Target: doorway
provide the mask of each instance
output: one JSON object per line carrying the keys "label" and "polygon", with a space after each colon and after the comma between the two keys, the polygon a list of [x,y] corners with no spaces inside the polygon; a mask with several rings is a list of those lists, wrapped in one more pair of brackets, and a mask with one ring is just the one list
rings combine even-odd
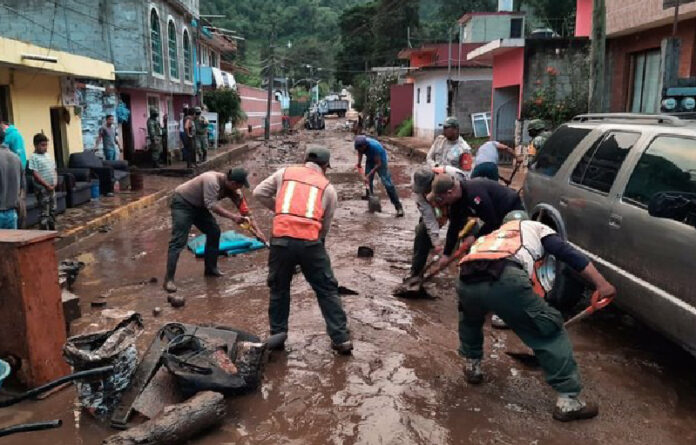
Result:
{"label": "doorway", "polygon": [[66,143],[67,139],[66,135],[67,133],[68,110],[64,107],[54,107],[50,109],[51,133],[51,137],[53,144],[54,152],[54,157],[57,168],[64,168],[67,166],[67,162],[69,155],[69,148]]}
{"label": "doorway", "polygon": [[129,115],[128,120],[122,123],[121,134],[122,140],[121,138],[122,147],[124,154],[124,159],[131,163],[133,162],[134,144],[133,138],[132,117],[131,98],[129,94],[122,93],[120,96],[120,102],[129,110],[131,110],[131,115]]}

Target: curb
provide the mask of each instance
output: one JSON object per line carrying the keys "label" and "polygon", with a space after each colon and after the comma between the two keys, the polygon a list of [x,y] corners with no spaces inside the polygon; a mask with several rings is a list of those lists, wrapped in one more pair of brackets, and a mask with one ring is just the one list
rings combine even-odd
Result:
{"label": "curb", "polygon": [[246,152],[252,148],[252,144],[245,142],[245,143],[229,149],[212,157],[203,163],[194,168],[171,168],[167,167],[158,169],[150,168],[139,168],[137,171],[142,174],[149,175],[183,177],[187,177],[194,176],[203,172],[215,169],[231,161],[233,157]]}
{"label": "curb", "polygon": [[[79,240],[95,232],[101,227],[125,220],[145,209],[156,205],[169,198],[173,192],[173,189],[167,189],[152,193],[103,215],[91,220],[85,224],[60,233],[56,245],[56,249],[62,249]],[[256,146],[246,143],[231,149],[207,161],[192,172],[196,174],[215,169],[229,162],[237,155],[245,153]]]}
{"label": "curb", "polygon": [[424,162],[427,156],[427,152],[422,150],[411,147],[403,143],[396,138],[386,137],[381,137],[377,139],[381,142],[389,144],[397,148],[399,152],[409,158],[420,162]]}

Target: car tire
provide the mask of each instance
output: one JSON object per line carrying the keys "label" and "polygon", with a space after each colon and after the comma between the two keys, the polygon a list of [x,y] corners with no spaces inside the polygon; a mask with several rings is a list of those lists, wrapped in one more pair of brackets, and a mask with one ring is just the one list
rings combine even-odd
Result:
{"label": "car tire", "polygon": [[585,285],[566,264],[558,263],[557,265],[556,278],[552,289],[546,295],[546,301],[553,307],[557,309],[567,318],[575,314],[574,309],[584,296],[585,289]]}

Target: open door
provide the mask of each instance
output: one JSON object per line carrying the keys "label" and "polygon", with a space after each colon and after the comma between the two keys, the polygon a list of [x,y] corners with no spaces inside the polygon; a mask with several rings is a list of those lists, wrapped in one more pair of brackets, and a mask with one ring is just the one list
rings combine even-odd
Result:
{"label": "open door", "polygon": [[[127,122],[122,122],[122,126],[120,134],[123,153],[124,157],[129,163],[133,163],[134,143],[133,138],[132,117],[132,113]],[[120,96],[120,100],[128,110],[131,110],[131,100],[130,95],[122,93]]]}
{"label": "open door", "polygon": [[57,168],[64,168],[67,166],[69,155],[68,147],[66,141],[67,125],[66,114],[69,112],[63,107],[55,107],[50,109],[51,133],[51,137],[54,149],[53,153]]}

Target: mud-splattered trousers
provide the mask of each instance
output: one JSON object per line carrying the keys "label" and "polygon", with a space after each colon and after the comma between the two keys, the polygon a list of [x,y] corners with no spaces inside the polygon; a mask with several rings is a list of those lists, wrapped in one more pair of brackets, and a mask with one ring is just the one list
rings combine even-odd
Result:
{"label": "mud-splattered trousers", "polygon": [[194,225],[207,236],[204,254],[205,271],[209,271],[217,268],[218,253],[221,230],[214,217],[207,208],[193,206],[177,193],[175,193],[171,203],[172,231],[168,251],[167,269],[165,279],[173,281],[180,252],[185,248],[191,226]]}
{"label": "mud-splattered trousers", "polygon": [[308,241],[285,237],[272,239],[270,244],[268,285],[270,289],[269,318],[271,334],[287,332],[290,306],[290,287],[296,265],[299,265],[305,278],[316,293],[318,303],[326,324],[327,332],[333,343],[337,344],[350,340],[346,316],[338,292],[338,284],[334,276],[331,266],[330,259],[321,241]]}
{"label": "mud-splattered trousers", "polygon": [[560,393],[577,394],[582,388],[580,377],[569,338],[564,328],[562,315],[548,304],[533,291],[530,279],[524,270],[514,265],[509,265],[504,270],[499,280],[482,282],[474,284],[465,284],[461,279],[457,279],[457,290],[459,298],[459,320],[460,354],[470,359],[480,359],[483,355],[483,333],[482,329],[487,313],[492,312],[498,315],[519,337],[528,346],[533,350],[544,372],[547,383]]}
{"label": "mud-splattered trousers", "polygon": [[39,206],[40,214],[39,226],[41,230],[55,230],[56,224],[55,216],[57,204],[55,191],[50,191],[37,184],[35,188],[35,194],[38,205]]}

